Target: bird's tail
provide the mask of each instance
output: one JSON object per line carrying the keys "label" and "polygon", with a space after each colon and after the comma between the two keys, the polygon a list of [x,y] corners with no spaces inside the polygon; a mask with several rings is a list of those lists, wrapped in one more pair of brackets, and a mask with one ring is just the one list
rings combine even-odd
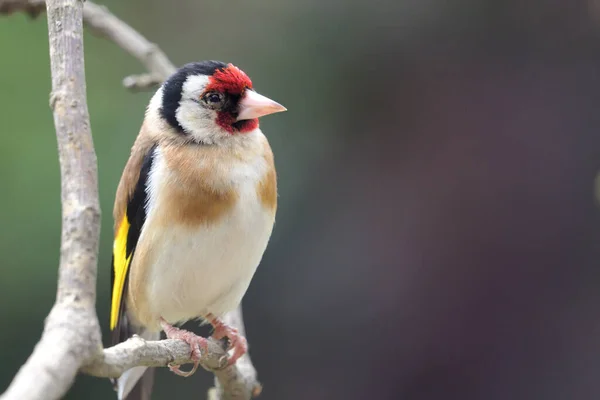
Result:
{"label": "bird's tail", "polygon": [[[139,366],[130,369],[126,371],[117,379],[112,380],[114,388],[118,396],[118,400],[150,400],[154,378],[155,368],[151,368]],[[146,340],[160,340],[160,332],[151,332],[144,329],[136,329],[127,324],[124,324],[128,332],[121,331],[120,335],[119,342],[125,340],[135,334]]]}

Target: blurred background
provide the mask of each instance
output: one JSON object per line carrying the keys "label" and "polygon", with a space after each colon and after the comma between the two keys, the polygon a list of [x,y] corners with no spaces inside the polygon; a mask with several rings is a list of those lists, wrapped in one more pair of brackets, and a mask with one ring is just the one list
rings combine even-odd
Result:
{"label": "blurred background", "polygon": [[[210,58],[235,63],[251,76],[258,91],[284,104],[290,111],[266,118],[260,123],[274,149],[280,182],[280,205],[273,238],[243,303],[252,358],[264,385],[263,400],[378,399],[586,400],[600,397],[600,219],[594,186],[600,163],[600,0],[390,0],[386,1],[332,0],[175,0],[105,0],[111,10],[157,44],[178,64]],[[48,103],[50,83],[45,15],[34,21],[20,14],[0,19],[1,72],[0,77],[0,266],[0,320],[0,391],[6,387],[38,339],[55,294],[60,234],[59,171],[53,125]],[[103,218],[98,286],[98,313],[108,342],[108,325],[113,195],[151,93],[130,94],[120,86],[123,76],[144,71],[137,61],[110,42],[85,34],[88,100],[98,161]],[[154,399],[204,398],[213,376],[203,371],[186,380],[160,369]],[[66,399],[110,399],[114,397],[109,381],[81,376]]]}

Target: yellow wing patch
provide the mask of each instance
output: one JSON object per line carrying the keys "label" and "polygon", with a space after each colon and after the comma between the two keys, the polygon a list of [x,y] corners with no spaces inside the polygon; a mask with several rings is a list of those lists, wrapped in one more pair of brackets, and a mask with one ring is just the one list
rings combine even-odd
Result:
{"label": "yellow wing patch", "polygon": [[112,289],[112,296],[110,322],[110,329],[114,330],[118,324],[121,301],[124,290],[124,285],[131,260],[132,253],[127,258],[126,251],[127,240],[130,224],[125,214],[119,226],[113,245],[113,255],[114,281]]}

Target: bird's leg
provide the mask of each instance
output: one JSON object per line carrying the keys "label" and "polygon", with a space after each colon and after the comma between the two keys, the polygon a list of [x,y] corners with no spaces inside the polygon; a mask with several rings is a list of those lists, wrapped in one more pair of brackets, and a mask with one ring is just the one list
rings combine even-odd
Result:
{"label": "bird's leg", "polygon": [[207,352],[207,339],[206,339],[186,330],[180,329],[169,324],[165,320],[161,318],[161,326],[168,339],[177,339],[182,340],[189,344],[191,349],[191,358],[194,362],[194,368],[188,372],[180,371],[179,365],[169,364],[168,366],[171,371],[179,376],[188,377],[194,374],[198,367],[201,356],[201,348]]}
{"label": "bird's leg", "polygon": [[219,318],[214,316],[213,314],[209,314],[205,317],[211,323],[215,330],[212,336],[216,339],[228,338],[230,343],[228,350],[233,349],[233,353],[228,360],[228,365],[232,365],[242,356],[247,352],[248,348],[247,341],[245,337],[239,334],[238,330],[228,325]]}

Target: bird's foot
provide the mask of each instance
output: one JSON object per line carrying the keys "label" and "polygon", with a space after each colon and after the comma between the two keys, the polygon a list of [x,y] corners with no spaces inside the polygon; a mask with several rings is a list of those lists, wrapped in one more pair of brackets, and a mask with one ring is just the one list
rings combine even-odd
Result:
{"label": "bird's foot", "polygon": [[169,324],[163,319],[161,319],[161,326],[168,339],[177,339],[182,340],[189,344],[191,349],[191,359],[195,362],[191,371],[181,371],[178,364],[169,364],[168,366],[171,371],[179,376],[188,377],[194,374],[197,370],[202,353],[201,354],[201,349],[207,351],[207,339],[199,336],[186,330],[180,329]]}
{"label": "bird's foot", "polygon": [[215,330],[212,336],[218,340],[227,337],[229,340],[229,344],[228,351],[233,349],[233,353],[228,360],[228,365],[233,365],[242,356],[247,352],[248,348],[247,341],[245,337],[239,334],[238,330],[228,325],[218,318],[211,314],[207,316]]}

